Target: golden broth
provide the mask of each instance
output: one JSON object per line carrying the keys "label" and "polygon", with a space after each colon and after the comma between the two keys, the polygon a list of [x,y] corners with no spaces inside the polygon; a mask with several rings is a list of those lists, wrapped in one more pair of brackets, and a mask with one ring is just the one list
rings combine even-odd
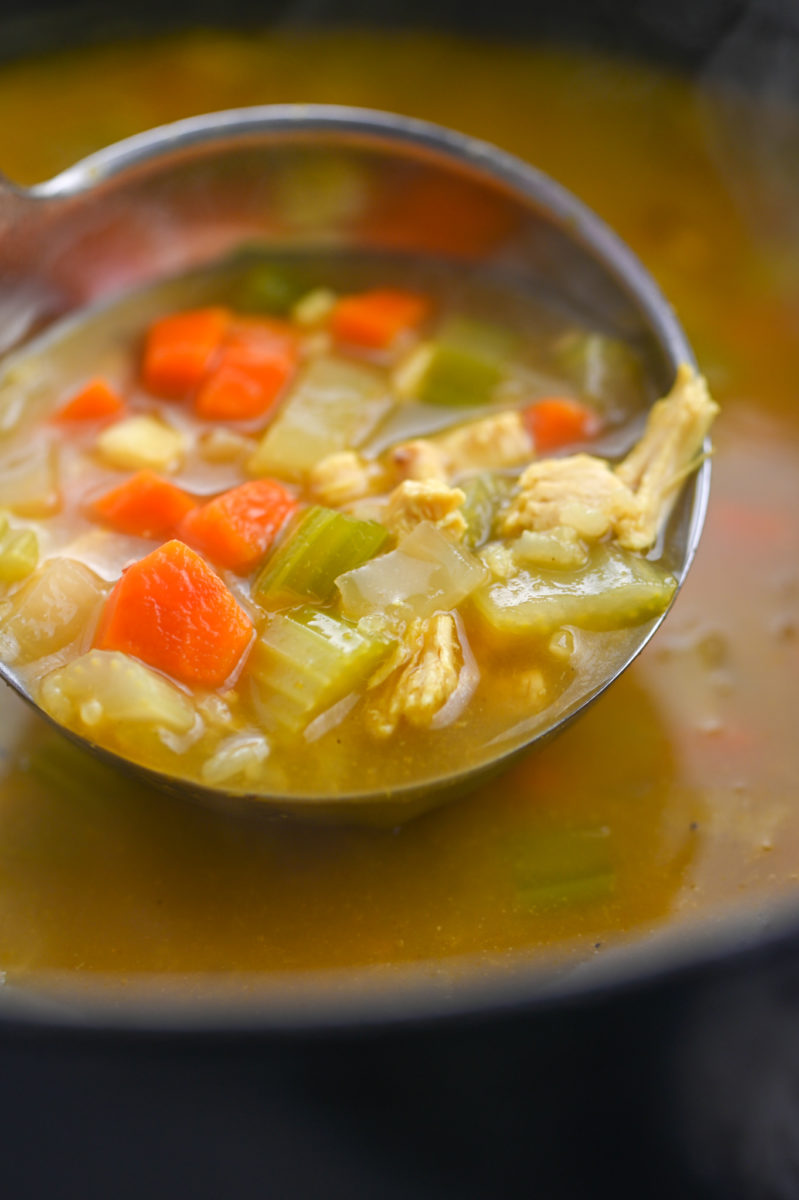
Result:
{"label": "golden broth", "polygon": [[[42,178],[110,140],[190,113],[255,103],[309,101],[361,104],[425,117],[498,142],[558,177],[591,204],[629,240],[674,300],[725,411],[717,424],[714,489],[705,537],[691,576],[662,632],[624,678],[573,729],[466,800],[393,831],[307,828],[286,823],[253,828],[140,789],[89,764],[85,783],[71,758],[53,775],[64,750],[10,693],[3,697],[2,739],[4,780],[0,802],[0,968],[19,982],[49,968],[129,977],[143,972],[274,971],[394,963],[467,954],[494,965],[524,954],[575,960],[663,926],[713,912],[743,895],[751,901],[794,888],[799,867],[799,749],[793,712],[799,663],[799,407],[795,404],[795,340],[799,303],[797,241],[771,246],[724,175],[719,133],[724,106],[684,82],[620,63],[558,52],[408,35],[195,35],[90,50],[6,67],[0,75],[0,163],[20,183]],[[536,851],[565,830],[603,839],[610,875],[601,891],[551,903],[535,886]]]}

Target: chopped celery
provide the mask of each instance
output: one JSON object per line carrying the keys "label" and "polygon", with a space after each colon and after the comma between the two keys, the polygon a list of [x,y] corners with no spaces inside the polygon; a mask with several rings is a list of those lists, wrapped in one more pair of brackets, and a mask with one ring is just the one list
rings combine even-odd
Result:
{"label": "chopped celery", "polygon": [[506,364],[513,354],[517,343],[517,338],[513,331],[506,327],[470,317],[460,316],[452,316],[443,322],[438,331],[436,340],[451,348],[462,350],[479,356],[482,360],[500,365]]}
{"label": "chopped celery", "polygon": [[544,531],[525,530],[510,546],[514,559],[519,566],[536,568],[575,569],[584,565],[588,558],[588,550],[574,528],[567,525],[560,525]]}
{"label": "chopped celery", "polygon": [[296,302],[309,291],[312,285],[307,275],[296,266],[259,263],[249,269],[235,290],[232,303],[238,311],[269,314],[279,316],[288,316]]}
{"label": "chopped celery", "polygon": [[459,486],[466,496],[460,510],[467,523],[467,530],[464,539],[467,545],[473,549],[480,547],[491,537],[495,515],[501,502],[508,497],[515,483],[511,478],[489,472],[483,472],[461,481]]}
{"label": "chopped celery", "polygon": [[438,611],[452,610],[486,578],[487,570],[470,552],[454,542],[429,522],[422,522],[404,538],[396,549],[340,577],[337,581],[345,614],[356,620],[376,612],[401,616],[425,618]]}
{"label": "chopped celery", "polygon": [[284,614],[275,614],[255,644],[247,669],[252,682],[254,703],[260,719],[267,730],[281,729],[289,733],[298,733],[317,715],[363,685],[388,653],[393,643],[387,639],[365,633],[345,619],[307,607]]}
{"label": "chopped celery", "polygon": [[7,518],[3,515],[0,519],[0,582],[9,584],[20,581],[30,575],[37,565],[39,553],[38,540],[34,531],[29,529],[9,529]]}
{"label": "chopped celery", "polygon": [[280,412],[264,435],[248,464],[249,473],[257,476],[278,473],[282,478],[299,479],[323,457],[340,450],[356,448],[363,443],[394,404],[383,375],[371,367],[332,356],[322,356],[309,363],[292,389]]}
{"label": "chopped celery", "polygon": [[498,364],[464,349],[448,346],[443,343],[431,342],[417,351],[419,368],[412,387],[413,397],[422,403],[440,406],[458,407],[488,404],[492,398],[494,390],[503,377],[504,372]]}
{"label": "chopped celery", "polygon": [[175,733],[188,733],[195,721],[195,710],[187,695],[165,678],[139,661],[122,652],[94,649],[47,675],[42,682],[39,697],[42,707],[63,725],[82,727],[84,731],[118,735],[125,726],[135,725],[157,730],[163,728]]}
{"label": "chopped celery", "polygon": [[323,601],[332,596],[337,578],[345,572],[361,565],[378,553],[389,538],[389,531],[376,521],[365,521],[325,507],[313,506],[303,513],[287,537],[271,556],[256,579],[253,588],[253,597],[268,608],[309,598]]}
{"label": "chopped celery", "polygon": [[506,374],[507,364],[513,345],[513,337],[505,329],[466,318],[453,318],[442,327],[436,338],[418,349],[411,363],[401,373],[411,394],[420,402],[439,406],[456,407],[490,404],[495,389]]}
{"label": "chopped celery", "polygon": [[86,566],[69,558],[59,557],[47,561],[14,598],[11,612],[3,623],[0,639],[4,661],[28,661],[40,658],[59,650],[82,636],[88,638],[91,633],[94,618],[98,613],[105,589],[100,579]]}
{"label": "chopped celery", "polygon": [[553,829],[542,831],[530,837],[517,860],[516,878],[520,901],[524,907],[534,911],[542,911],[604,900],[615,890],[615,878],[609,833],[605,828],[593,829]]}
{"label": "chopped celery", "polygon": [[583,395],[595,402],[607,419],[618,419],[641,405],[644,395],[644,372],[639,358],[626,342],[595,332],[572,332],[560,339],[555,348],[556,363]]}
{"label": "chopped celery", "polygon": [[532,634],[546,636],[566,624],[593,630],[610,630],[638,624],[663,613],[673,594],[677,582],[661,566],[612,546],[600,545],[593,548],[585,565],[573,570],[552,569],[522,570],[507,580],[490,583],[476,590],[472,599],[479,615],[490,630],[503,636]]}

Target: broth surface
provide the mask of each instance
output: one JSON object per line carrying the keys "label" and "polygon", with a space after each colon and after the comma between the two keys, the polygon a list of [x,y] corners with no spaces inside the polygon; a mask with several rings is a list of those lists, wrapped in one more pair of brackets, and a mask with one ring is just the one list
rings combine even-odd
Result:
{"label": "broth surface", "polygon": [[[550,172],[586,200],[630,242],[674,302],[723,409],[714,433],[716,460],[710,512],[698,559],[665,627],[629,672],[570,731],[464,801],[394,830],[312,829],[283,822],[254,828],[148,792],[74,756],[9,693],[3,697],[0,817],[0,966],[9,980],[30,980],[45,969],[109,973],[121,981],[148,972],[273,972],[473,956],[486,967],[529,955],[575,961],[664,926],[722,912],[730,902],[790,894],[799,876],[799,751],[794,718],[799,647],[799,414],[795,399],[799,274],[798,190],[781,159],[763,160],[761,124],[747,117],[754,109],[650,70],[573,54],[409,35],[196,35],[93,50],[5,67],[0,77],[0,161],[10,177],[29,183],[126,134],[196,112],[254,103],[310,101],[358,104],[428,118],[494,141]],[[598,886],[551,894],[542,861],[572,856],[576,845],[601,843],[604,874]],[[782,146],[798,145],[799,125],[779,114]],[[731,157],[730,130],[740,135]]]}

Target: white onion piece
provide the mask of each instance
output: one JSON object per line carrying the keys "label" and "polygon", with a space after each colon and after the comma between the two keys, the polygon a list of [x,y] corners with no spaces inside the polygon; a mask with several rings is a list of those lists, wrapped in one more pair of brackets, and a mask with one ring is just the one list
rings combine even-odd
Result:
{"label": "white onion piece", "polygon": [[357,620],[376,612],[408,618],[426,618],[438,611],[451,611],[488,577],[488,570],[475,556],[454,542],[431,523],[422,522],[403,538],[396,550],[380,556],[339,577],[337,583],[342,599],[342,610],[347,617]]}

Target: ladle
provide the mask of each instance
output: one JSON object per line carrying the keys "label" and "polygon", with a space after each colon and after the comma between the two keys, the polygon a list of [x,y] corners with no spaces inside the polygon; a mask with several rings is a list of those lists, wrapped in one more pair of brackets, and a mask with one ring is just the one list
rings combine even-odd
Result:
{"label": "ladle", "polygon": [[[149,282],[211,262],[249,243],[279,250],[397,251],[438,256],[507,272],[516,282],[542,292],[590,325],[633,342],[649,368],[653,398],[668,391],[679,363],[694,362],[690,347],[668,303],[632,252],[593,212],[541,172],[484,142],[414,119],[353,108],[303,105],[250,108],[196,117],[132,137],[88,157],[47,182],[25,189],[0,180],[0,352],[11,350],[59,316]],[[132,763],[66,730],[67,736],[97,755],[161,788],[230,809],[395,823],[461,792],[570,721],[612,683],[655,633],[663,617],[644,625],[624,661],[559,707],[548,724],[535,726],[476,765],[408,787],[344,795],[248,795],[209,788]],[[709,463],[705,460],[685,485],[665,532],[664,551],[680,584],[690,566],[702,528],[709,489]],[[13,668],[0,664],[0,675],[28,701],[34,703]],[[415,199],[428,197],[426,210]]]}

